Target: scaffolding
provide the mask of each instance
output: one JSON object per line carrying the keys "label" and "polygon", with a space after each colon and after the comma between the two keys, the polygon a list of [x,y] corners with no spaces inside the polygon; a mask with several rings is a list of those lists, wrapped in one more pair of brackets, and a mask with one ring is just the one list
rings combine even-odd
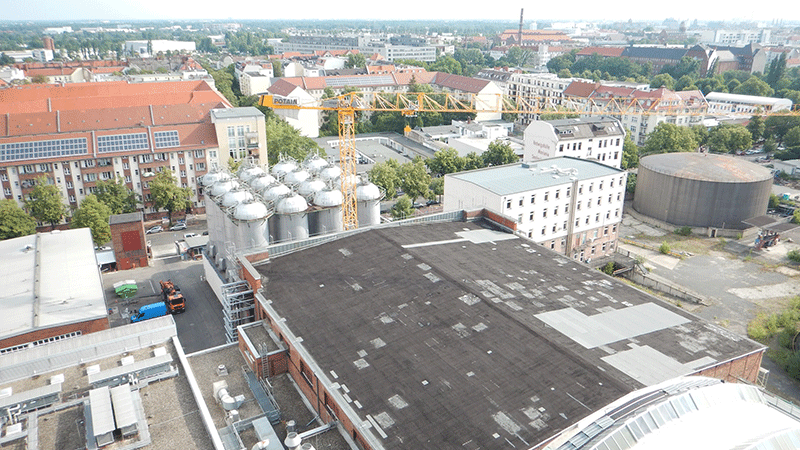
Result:
{"label": "scaffolding", "polygon": [[255,298],[254,293],[246,281],[238,281],[221,285],[223,298],[222,300],[225,332],[227,341],[229,343],[238,341],[238,336],[237,327],[253,321],[255,317]]}

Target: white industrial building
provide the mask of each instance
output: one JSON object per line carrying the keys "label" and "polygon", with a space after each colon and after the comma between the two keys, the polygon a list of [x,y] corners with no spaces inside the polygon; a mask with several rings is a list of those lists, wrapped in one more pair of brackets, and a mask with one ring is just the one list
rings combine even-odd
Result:
{"label": "white industrial building", "polygon": [[710,92],[705,97],[708,104],[708,110],[709,114],[748,114],[760,112],[791,110],[793,102],[789,99],[746,95],[738,94],[714,92]]}
{"label": "white industrial building", "polygon": [[617,119],[610,117],[591,117],[589,118],[553,120],[549,121],[532,121],[524,131],[524,152],[523,161],[533,161],[546,158],[565,156],[583,159],[593,159],[606,165],[617,168],[621,166],[622,154],[625,135],[625,130]]}
{"label": "white industrial building", "polygon": [[616,246],[619,225],[621,221],[627,173],[594,160],[586,160],[569,157],[558,157],[531,162],[526,162],[445,175],[444,211],[486,209],[513,222],[516,233],[526,236],[535,242],[576,259],[584,261],[613,253]]}
{"label": "white industrial building", "polygon": [[164,53],[169,52],[192,52],[196,50],[196,44],[192,41],[155,40],[134,40],[132,41],[125,41],[125,53],[130,54],[148,55],[151,56],[156,55],[160,52]]}

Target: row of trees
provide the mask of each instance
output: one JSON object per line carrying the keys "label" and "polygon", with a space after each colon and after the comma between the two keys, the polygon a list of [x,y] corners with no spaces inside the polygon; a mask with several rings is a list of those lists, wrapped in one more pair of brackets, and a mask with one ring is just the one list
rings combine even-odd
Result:
{"label": "row of trees", "polygon": [[455,149],[449,147],[436,152],[434,157],[424,160],[418,157],[412,161],[402,164],[392,159],[374,165],[368,174],[370,180],[382,189],[386,194],[386,198],[395,199],[399,193],[403,194],[392,209],[392,213],[397,219],[410,215],[414,202],[421,197],[426,199],[433,200],[444,194],[444,175],[465,170],[471,170],[485,167],[512,163],[518,161],[518,157],[510,145],[498,140],[490,144],[487,151],[480,155],[472,152],[462,158]]}
{"label": "row of trees", "polygon": [[[69,212],[63,202],[59,188],[45,177],[39,177],[25,202],[25,211],[12,200],[0,200],[0,239],[7,239],[32,234],[36,232],[36,221],[50,224],[53,228],[60,223]],[[94,244],[99,245],[111,240],[109,221],[110,215],[135,212],[140,200],[138,195],[127,187],[122,179],[106,181],[97,181],[94,193],[86,196],[78,207],[71,212],[70,228],[90,228]],[[167,169],[155,175],[149,184],[150,198],[153,208],[167,210],[170,220],[174,212],[186,210],[192,206],[190,189],[178,187],[176,177]]]}

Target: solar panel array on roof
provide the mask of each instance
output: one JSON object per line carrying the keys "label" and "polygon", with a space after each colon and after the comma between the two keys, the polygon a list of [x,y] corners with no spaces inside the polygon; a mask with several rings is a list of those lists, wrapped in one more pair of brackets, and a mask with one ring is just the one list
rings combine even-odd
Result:
{"label": "solar panel array on roof", "polygon": [[154,136],[155,146],[158,149],[166,148],[179,147],[180,143],[179,135],[177,130],[170,130],[168,131],[158,131],[154,132]]}
{"label": "solar panel array on roof", "polygon": [[131,133],[127,134],[111,135],[97,136],[97,148],[99,153],[103,153],[120,151],[143,150],[149,149],[148,137],[146,133]]}
{"label": "solar panel array on roof", "polygon": [[0,161],[11,161],[46,158],[87,154],[88,150],[86,138],[72,138],[70,139],[61,139],[38,141],[5,143],[0,145]]}

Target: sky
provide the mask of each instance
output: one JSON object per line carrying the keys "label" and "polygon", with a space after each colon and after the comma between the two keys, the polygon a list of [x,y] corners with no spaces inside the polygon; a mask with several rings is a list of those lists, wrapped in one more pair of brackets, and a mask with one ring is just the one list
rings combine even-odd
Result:
{"label": "sky", "polygon": [[[299,3],[271,0],[237,0],[229,4],[216,0],[74,0],[66,2],[19,0],[0,0],[0,20],[47,20],[51,21],[104,20],[141,20],[164,19],[168,20],[201,19],[229,20],[310,19],[449,20],[506,20],[516,23],[519,19],[520,8],[524,8],[526,24],[536,20],[653,20],[660,21],[671,16],[680,20],[757,20],[771,22],[775,17],[793,21],[800,19],[800,10],[794,0],[730,0],[723,3],[717,1],[675,0],[669,2],[646,0],[622,0],[603,2],[594,0],[544,1],[498,4],[493,2],[476,0],[442,1],[406,0],[400,3],[381,0],[306,0]],[[788,8],[796,11],[796,17],[786,17]]]}

